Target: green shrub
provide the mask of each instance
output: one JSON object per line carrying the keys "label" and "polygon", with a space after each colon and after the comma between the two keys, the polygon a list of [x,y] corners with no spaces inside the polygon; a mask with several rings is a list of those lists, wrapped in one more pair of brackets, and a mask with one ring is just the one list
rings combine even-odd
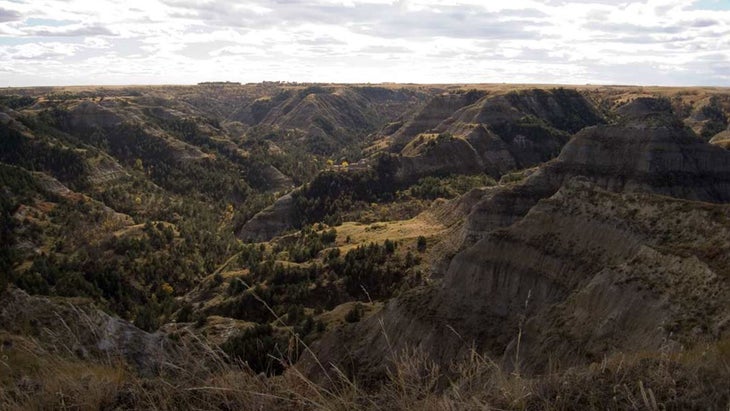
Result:
{"label": "green shrub", "polygon": [[353,307],[348,312],[345,316],[344,318],[346,322],[351,323],[359,322],[361,320],[363,312],[363,308],[362,308],[361,304],[357,303],[353,305]]}
{"label": "green shrub", "polygon": [[419,252],[423,252],[426,250],[427,246],[427,241],[425,237],[423,236],[419,236],[417,240],[417,249]]}
{"label": "green shrub", "polygon": [[277,375],[282,373],[284,369],[281,357],[287,348],[286,342],[274,335],[274,330],[272,326],[268,324],[262,324],[245,330],[230,339],[223,344],[221,349],[233,359],[245,362],[253,371],[270,375]]}

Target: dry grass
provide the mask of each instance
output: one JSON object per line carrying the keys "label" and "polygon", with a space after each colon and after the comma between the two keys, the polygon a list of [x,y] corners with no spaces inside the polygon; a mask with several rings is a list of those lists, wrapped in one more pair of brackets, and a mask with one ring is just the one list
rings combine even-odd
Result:
{"label": "dry grass", "polygon": [[[313,359],[320,373],[315,380],[295,367],[286,352],[277,358],[286,368],[284,375],[269,378],[254,373],[244,364],[232,360],[219,350],[204,342],[190,329],[177,330],[179,341],[151,372],[139,373],[123,359],[125,355],[96,355],[79,351],[77,344],[84,339],[74,323],[66,328],[73,338],[63,338],[60,325],[51,344],[34,338],[32,332],[0,333],[0,410],[41,409],[91,410],[104,409],[210,410],[223,409],[266,410],[403,410],[556,410],[579,409],[583,410],[626,409],[647,410],[730,409],[730,336],[680,353],[658,352],[613,355],[588,366],[557,370],[538,376],[508,372],[496,362],[472,349],[470,357],[450,364],[437,364],[424,352],[414,349],[390,352],[385,377],[376,384],[362,385],[358,379],[330,364],[320,364],[316,354],[288,327],[284,327]],[[85,310],[74,309],[80,323],[94,323]],[[368,370],[354,370],[354,375],[367,374]],[[398,337],[385,335],[388,341]]]}
{"label": "dry grass", "polygon": [[120,364],[89,364],[32,353],[33,371],[0,389],[0,409],[67,409],[82,410],[105,409],[213,409],[368,410],[373,409],[412,410],[523,409],[527,410],[598,409],[728,409],[729,368],[708,363],[691,366],[675,360],[657,358],[631,362],[618,356],[598,366],[530,379],[502,372],[496,364],[478,355],[443,370],[419,351],[409,350],[397,355],[385,381],[377,389],[365,391],[342,373],[333,373],[330,386],[317,385],[293,368],[283,377],[264,378],[253,374],[241,364],[231,364],[223,360],[205,367],[191,358],[190,369],[180,370],[175,376],[139,377]]}
{"label": "dry grass", "polygon": [[439,366],[421,351],[413,349],[390,353],[390,364],[385,378],[377,385],[365,389],[339,369],[320,365],[325,384],[316,383],[294,367],[284,354],[279,359],[288,367],[284,375],[269,378],[253,373],[243,364],[230,360],[222,352],[203,343],[192,333],[182,340],[178,361],[165,362],[153,376],[142,376],[114,356],[93,359],[56,353],[70,350],[47,351],[32,338],[5,334],[0,335],[0,409],[55,409],[78,410],[114,409],[201,410],[232,409],[255,410],[373,410],[465,410],[516,409],[520,410],[611,409],[662,410],[707,409],[730,409],[730,338],[682,353],[648,353],[612,356],[586,367],[575,368],[535,377],[506,372],[497,363],[473,350],[470,357],[446,366]]}
{"label": "dry grass", "polygon": [[[210,346],[189,329],[178,330],[179,340],[153,370],[139,373],[119,354],[96,355],[79,351],[72,340],[82,340],[73,324],[67,330],[76,338],[54,338],[52,346],[25,333],[0,332],[0,410],[41,409],[88,410],[106,409],[207,410],[233,409],[252,410],[504,410],[630,409],[647,410],[730,409],[730,337],[713,344],[705,344],[683,352],[655,352],[613,355],[588,366],[552,371],[547,375],[533,376],[506,371],[498,363],[472,349],[469,357],[450,364],[436,364],[425,352],[414,349],[389,352],[385,377],[375,384],[361,385],[358,379],[330,364],[321,364],[316,355],[289,327],[285,327],[313,360],[320,373],[315,381],[293,365],[287,352],[277,358],[287,369],[283,375],[269,378],[254,373],[244,364],[231,360],[220,350]],[[79,323],[94,323],[84,310],[76,310]],[[367,374],[368,370],[354,370],[354,375]],[[398,337],[385,335],[387,341]]]}
{"label": "dry grass", "polygon": [[337,227],[337,234],[336,245],[344,253],[359,246],[373,242],[378,243],[382,243],[387,239],[394,241],[414,242],[419,236],[432,237],[443,233],[447,228],[428,213],[422,213],[416,217],[408,220],[379,222],[370,224],[366,224],[357,222],[346,222]]}
{"label": "dry grass", "polygon": [[345,316],[356,306],[361,307],[363,320],[371,316],[383,309],[384,303],[376,301],[377,302],[363,302],[351,301],[339,305],[330,310],[323,313],[317,316],[317,320],[320,320],[330,329],[346,324]]}

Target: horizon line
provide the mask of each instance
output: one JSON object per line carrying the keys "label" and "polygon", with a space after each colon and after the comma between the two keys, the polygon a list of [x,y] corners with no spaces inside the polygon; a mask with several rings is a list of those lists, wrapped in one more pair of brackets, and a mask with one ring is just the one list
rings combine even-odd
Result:
{"label": "horizon line", "polygon": [[274,84],[295,86],[300,85],[360,86],[380,86],[384,85],[417,86],[530,86],[537,87],[541,86],[566,87],[638,87],[661,88],[695,88],[718,89],[729,89],[730,85],[671,85],[649,84],[582,83],[520,82],[337,82],[303,81],[267,80],[255,82],[223,81],[206,81],[191,83],[125,83],[91,84],[26,85],[14,86],[0,86],[0,90],[24,89],[59,88],[101,88],[108,87],[112,88],[131,87],[176,87],[211,86],[230,87],[260,85],[269,83]]}

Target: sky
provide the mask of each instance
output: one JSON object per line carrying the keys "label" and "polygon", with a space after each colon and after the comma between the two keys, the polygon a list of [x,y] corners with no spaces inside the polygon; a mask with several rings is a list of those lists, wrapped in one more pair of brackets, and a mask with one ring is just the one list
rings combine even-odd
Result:
{"label": "sky", "polygon": [[236,81],[240,82],[279,81],[359,83],[504,83],[684,85],[730,86],[730,0],[461,0],[452,2],[433,0],[204,0],[0,0],[0,86],[155,84],[193,84],[205,81]]}

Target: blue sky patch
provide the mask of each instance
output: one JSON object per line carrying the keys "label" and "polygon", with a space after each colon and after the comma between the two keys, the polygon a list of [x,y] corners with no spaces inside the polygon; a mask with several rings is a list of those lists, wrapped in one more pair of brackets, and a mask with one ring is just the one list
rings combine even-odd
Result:
{"label": "blue sky patch", "polygon": [[25,20],[25,24],[29,26],[47,26],[58,27],[68,25],[76,22],[69,20],[61,20],[38,18],[29,18]]}
{"label": "blue sky patch", "polygon": [[694,5],[694,9],[709,10],[730,10],[730,0],[698,0]]}

